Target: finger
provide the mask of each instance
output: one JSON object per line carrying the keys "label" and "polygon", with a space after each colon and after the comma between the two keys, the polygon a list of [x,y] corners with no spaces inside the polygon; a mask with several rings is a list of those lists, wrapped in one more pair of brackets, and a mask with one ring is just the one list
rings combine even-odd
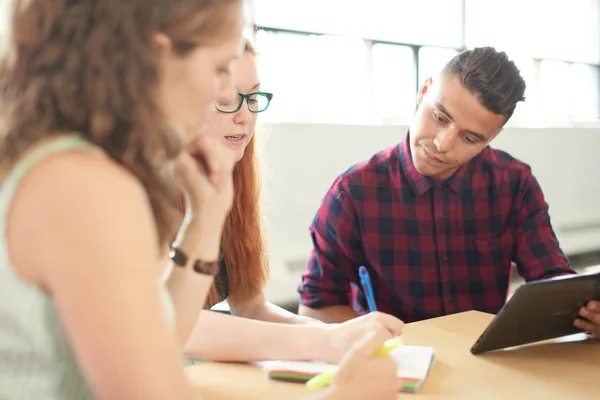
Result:
{"label": "finger", "polygon": [[227,181],[230,179],[237,160],[235,152],[214,141],[208,141],[201,139],[194,143],[191,150],[206,166],[207,175],[212,184],[219,186],[219,182]]}
{"label": "finger", "polygon": [[397,392],[399,392],[403,390],[404,384],[403,380],[399,377],[397,375],[397,378],[395,382],[395,388]]}
{"label": "finger", "polygon": [[191,187],[200,184],[207,179],[205,169],[187,152],[183,152],[178,158],[176,162],[176,177],[182,190],[187,190]]}
{"label": "finger", "polygon": [[599,337],[600,335],[600,326],[588,321],[581,319],[578,318],[574,320],[574,324],[576,327],[588,332],[592,333],[594,336]]}
{"label": "finger", "polygon": [[591,322],[593,324],[600,327],[600,311],[590,311],[588,306],[585,307],[582,307],[579,312],[580,315]]}
{"label": "finger", "polygon": [[594,324],[600,326],[600,310],[596,311],[590,311],[589,305],[580,309],[580,315],[585,318],[587,319]]}
{"label": "finger", "polygon": [[376,350],[387,340],[393,337],[388,330],[381,325],[376,325],[365,334],[361,339],[356,342],[353,346],[355,352],[364,356],[365,357],[371,357]]}
{"label": "finger", "polygon": [[397,364],[394,360],[390,355],[386,355],[386,356],[377,357],[372,360],[378,363],[378,368],[376,368],[380,371],[386,371],[389,375],[390,376],[396,376],[397,374]]}
{"label": "finger", "polygon": [[377,374],[381,381],[381,387],[388,387],[392,390],[396,392],[400,391],[402,388],[402,381],[398,375],[398,365],[394,359],[388,355],[384,357],[380,357],[371,360],[373,364],[373,369],[378,370]]}
{"label": "finger", "polygon": [[378,312],[376,312],[376,320],[384,326],[393,336],[397,336],[401,334],[403,330],[404,326],[404,322],[397,318],[389,314]]}
{"label": "finger", "polygon": [[591,301],[586,304],[586,308],[591,312],[599,313],[600,315],[600,302],[598,301]]}
{"label": "finger", "polygon": [[219,149],[216,142],[212,137],[200,136],[189,144],[188,149],[189,152],[196,161],[202,164],[209,176],[220,171],[221,169],[221,157],[219,157]]}

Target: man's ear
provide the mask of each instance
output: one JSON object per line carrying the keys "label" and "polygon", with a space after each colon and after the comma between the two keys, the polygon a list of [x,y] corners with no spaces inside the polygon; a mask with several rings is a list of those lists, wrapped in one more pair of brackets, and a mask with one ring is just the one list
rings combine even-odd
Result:
{"label": "man's ear", "polygon": [[423,99],[426,94],[430,89],[433,83],[433,79],[430,77],[422,84],[418,92],[417,97],[417,105],[420,105],[423,100]]}

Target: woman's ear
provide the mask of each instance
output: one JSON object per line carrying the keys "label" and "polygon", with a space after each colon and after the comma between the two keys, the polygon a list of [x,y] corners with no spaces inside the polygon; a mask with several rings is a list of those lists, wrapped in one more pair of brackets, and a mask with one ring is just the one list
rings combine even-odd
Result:
{"label": "woman's ear", "polygon": [[172,42],[170,38],[165,34],[161,32],[154,34],[153,39],[154,42],[157,46],[158,47],[161,54],[169,54],[172,50]]}

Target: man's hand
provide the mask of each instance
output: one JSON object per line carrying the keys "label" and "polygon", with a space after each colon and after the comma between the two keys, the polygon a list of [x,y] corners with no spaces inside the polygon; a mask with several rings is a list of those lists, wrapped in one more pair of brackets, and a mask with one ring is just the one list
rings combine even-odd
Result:
{"label": "man's hand", "polygon": [[579,315],[584,319],[578,318],[574,321],[574,325],[579,328],[589,332],[597,339],[600,339],[600,301],[590,301],[583,307],[579,311]]}

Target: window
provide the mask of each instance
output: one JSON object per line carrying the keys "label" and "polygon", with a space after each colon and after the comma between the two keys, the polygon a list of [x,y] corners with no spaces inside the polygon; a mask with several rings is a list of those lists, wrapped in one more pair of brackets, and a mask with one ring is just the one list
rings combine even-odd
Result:
{"label": "window", "polygon": [[[550,6],[545,6],[538,0],[465,0],[465,35],[466,47],[493,46],[499,49],[509,52],[523,48],[530,49],[534,48],[533,37],[539,34],[539,22],[542,18],[538,14],[539,10],[547,10]],[[543,7],[538,8],[539,4]]]}
{"label": "window", "polygon": [[[461,47],[462,0],[366,0],[254,0],[254,13],[255,23],[260,26],[306,32],[336,34],[382,41],[413,43],[452,47]],[[425,29],[423,26],[425,19],[430,26],[443,27],[443,35],[436,29]]]}
{"label": "window", "polygon": [[518,57],[516,58],[511,58],[515,63],[520,72],[520,73],[526,84],[525,97],[525,101],[517,104],[515,111],[508,124],[523,125],[537,121],[537,102],[538,98],[537,94],[538,82],[535,71],[536,65],[534,59],[527,57]]}
{"label": "window", "polygon": [[415,69],[413,52],[412,47],[386,44],[374,43],[372,51],[373,73],[373,95],[376,115],[384,122],[404,122],[411,118],[416,106],[416,94],[417,90],[415,78]]}
{"label": "window", "polygon": [[553,121],[562,122],[571,120],[571,111],[570,109],[571,95],[570,85],[571,87],[570,66],[567,62],[543,60],[540,65],[540,78],[541,90],[540,95],[541,116],[544,121]]}
{"label": "window", "polygon": [[505,52],[516,64],[526,82],[525,102],[519,102],[509,125],[550,124],[568,122],[586,122],[600,119],[600,0],[419,0],[286,0],[253,0],[255,23],[267,30],[257,33],[264,87],[276,94],[272,107],[264,118],[273,120],[342,123],[405,123],[415,110],[417,89],[428,77],[435,76],[460,49],[491,45]]}
{"label": "window", "polygon": [[562,122],[567,121],[590,121],[598,119],[600,110],[599,99],[600,78],[599,67],[583,64],[571,64],[564,62],[548,60],[542,60],[540,67],[541,93],[541,107],[542,115],[546,121]]}
{"label": "window", "polygon": [[583,64],[573,64],[571,67],[571,75],[573,79],[571,87],[571,109],[573,120],[586,122],[600,119],[600,66],[594,66]]}
{"label": "window", "polygon": [[298,122],[328,122],[361,123],[372,114],[370,90],[368,86],[365,51],[365,46],[363,40],[339,36],[294,34],[278,32],[261,31],[257,33],[256,43],[259,54],[258,60],[261,77],[261,89],[274,92],[274,100],[263,120]]}
{"label": "window", "polygon": [[419,85],[423,84],[427,78],[434,77],[443,69],[447,62],[451,60],[458,52],[454,49],[450,49],[430,47],[423,47],[419,49],[419,66],[418,77]]}
{"label": "window", "polygon": [[467,47],[490,45],[505,51],[512,56],[519,54],[537,58],[548,58],[590,63],[600,63],[600,0],[555,0],[551,2],[540,0],[465,0],[466,10],[465,38]]}
{"label": "window", "polygon": [[535,44],[538,48],[540,58],[550,58],[570,61],[592,63],[600,63],[600,0],[564,0],[557,2],[543,2],[544,11],[543,18],[539,18],[540,31]]}

